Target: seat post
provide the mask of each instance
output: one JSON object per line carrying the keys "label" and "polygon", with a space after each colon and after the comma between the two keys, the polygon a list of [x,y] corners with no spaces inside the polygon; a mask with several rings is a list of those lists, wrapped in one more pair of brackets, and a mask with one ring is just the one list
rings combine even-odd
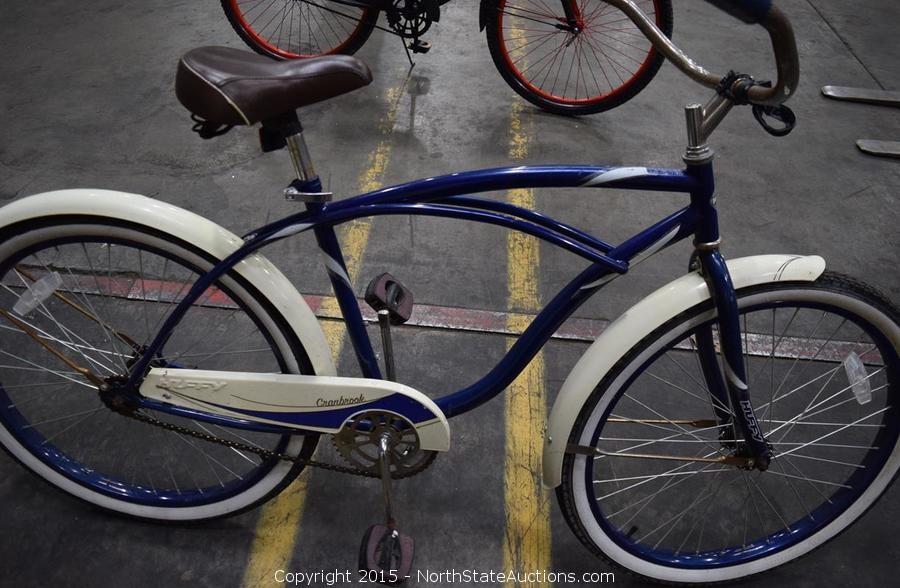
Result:
{"label": "seat post", "polygon": [[294,134],[284,137],[297,178],[303,182],[307,182],[317,177],[314,168],[308,148],[304,138],[302,128],[299,128],[299,131]]}
{"label": "seat post", "polygon": [[284,191],[285,198],[290,201],[301,202],[317,202],[322,203],[330,201],[332,197],[332,193],[323,191],[319,178],[315,171],[309,151],[303,135],[303,129],[296,112],[291,112],[264,121],[260,130],[260,139],[262,148],[265,153],[287,147],[295,173],[296,177]]}
{"label": "seat post", "polygon": [[303,135],[303,128],[298,115],[296,111],[290,111],[283,114],[263,121],[260,131],[260,141],[263,152],[268,152],[287,147],[297,179],[305,183],[317,178],[309,151]]}
{"label": "seat post", "polygon": [[323,203],[330,201],[334,195],[330,192],[322,190],[321,182],[314,169],[311,157],[304,138],[302,128],[297,124],[297,132],[284,137],[285,142],[297,177],[284,191],[285,200],[296,202]]}

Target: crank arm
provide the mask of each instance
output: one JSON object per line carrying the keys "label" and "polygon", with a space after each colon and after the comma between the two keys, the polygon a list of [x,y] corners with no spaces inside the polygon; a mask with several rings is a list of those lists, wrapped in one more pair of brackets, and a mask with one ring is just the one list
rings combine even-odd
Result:
{"label": "crank arm", "polygon": [[95,385],[99,386],[103,384],[103,380],[89,369],[79,365],[66,355],[45,341],[39,333],[4,309],[0,309],[0,316],[2,316],[43,347],[67,366],[81,375]]}
{"label": "crank arm", "polygon": [[717,463],[739,467],[753,467],[754,463],[753,458],[732,456],[706,457],[695,457],[652,454],[609,452],[597,448],[573,444],[568,444],[566,448],[566,453],[582,455],[612,457],[617,457],[637,459],[647,459],[675,461],[711,463]]}
{"label": "crank arm", "polygon": [[386,524],[389,528],[393,528],[395,524],[393,514],[390,465],[390,439],[387,435],[383,435],[379,441],[379,456],[383,494],[385,504]]}

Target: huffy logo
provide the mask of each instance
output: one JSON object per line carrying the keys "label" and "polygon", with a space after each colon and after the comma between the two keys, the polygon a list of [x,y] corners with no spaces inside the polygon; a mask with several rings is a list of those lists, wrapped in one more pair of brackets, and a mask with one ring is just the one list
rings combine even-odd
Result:
{"label": "huffy logo", "polygon": [[160,389],[172,392],[187,390],[206,391],[216,392],[227,386],[227,382],[223,381],[209,381],[174,378],[166,376],[162,378],[156,387]]}
{"label": "huffy logo", "polygon": [[761,433],[750,402],[746,400],[742,400],[740,403],[742,410],[753,439],[759,442],[764,442],[764,439]]}

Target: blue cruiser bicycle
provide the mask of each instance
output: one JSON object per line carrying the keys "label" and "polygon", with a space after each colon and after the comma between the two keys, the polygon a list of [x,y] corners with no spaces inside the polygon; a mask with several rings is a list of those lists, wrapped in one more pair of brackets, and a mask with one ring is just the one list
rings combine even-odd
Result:
{"label": "blue cruiser bicycle", "polygon": [[[391,480],[418,474],[451,445],[449,419],[476,408],[502,392],[578,306],[649,255],[690,236],[694,245],[689,272],[634,305],[599,336],[570,373],[555,402],[545,434],[543,474],[572,530],[592,552],[649,579],[678,583],[716,582],[745,577],[793,560],[841,533],[877,501],[900,469],[900,418],[893,408],[900,390],[900,312],[888,299],[856,280],[829,271],[818,256],[763,255],[725,261],[720,253],[709,136],[735,105],[751,105],[758,120],[773,134],[789,132],[794,117],[783,104],[797,87],[797,54],[790,22],[767,0],[713,1],[747,23],[759,23],[770,33],[779,74],[773,85],[742,74],[712,75],[681,52],[631,0],[612,0],[681,71],[717,92],[706,105],[688,105],[685,168],[542,166],[479,170],[420,180],[337,201],[321,189],[295,109],[367,85],[372,77],[354,57],[336,56],[278,63],[240,50],[212,47],[191,50],[179,62],[177,96],[198,120],[195,130],[208,138],[234,125],[260,123],[264,150],[288,149],[297,177],[285,191],[289,199],[305,202],[305,210],[238,237],[192,213],[142,196],[98,190],[69,190],[30,196],[0,208],[0,442],[16,460],[56,487],[93,504],[134,517],[167,521],[205,520],[241,512],[274,496],[307,466],[382,479],[388,520],[365,532],[359,567],[384,573],[386,583],[400,582],[412,566],[412,540],[398,532],[390,501]],[[379,312],[387,377],[383,376],[346,271],[334,227],[355,219],[381,215],[429,215],[492,224],[529,234],[584,258],[588,266],[550,301],[496,367],[471,386],[438,399],[394,381],[390,328],[410,317],[412,294],[387,274],[371,282],[366,298]],[[561,187],[684,192],[687,206],[620,244],[611,244],[542,214],[471,194],[495,190]],[[317,319],[290,282],[258,252],[270,243],[306,232],[316,236],[364,378],[338,377]],[[321,435],[332,437],[343,464],[312,459]]]}

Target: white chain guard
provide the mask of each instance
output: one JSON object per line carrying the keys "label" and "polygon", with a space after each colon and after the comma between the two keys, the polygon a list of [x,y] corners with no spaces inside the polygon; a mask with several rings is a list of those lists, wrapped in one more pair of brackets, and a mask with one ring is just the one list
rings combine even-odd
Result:
{"label": "white chain guard", "polygon": [[205,413],[326,433],[337,433],[347,420],[360,413],[371,411],[383,411],[397,414],[413,424],[418,434],[421,450],[448,451],[450,446],[450,433],[448,421],[438,406],[423,393],[399,383],[375,379],[197,370],[186,369],[152,368],[142,383],[140,393],[147,398],[182,408]]}

